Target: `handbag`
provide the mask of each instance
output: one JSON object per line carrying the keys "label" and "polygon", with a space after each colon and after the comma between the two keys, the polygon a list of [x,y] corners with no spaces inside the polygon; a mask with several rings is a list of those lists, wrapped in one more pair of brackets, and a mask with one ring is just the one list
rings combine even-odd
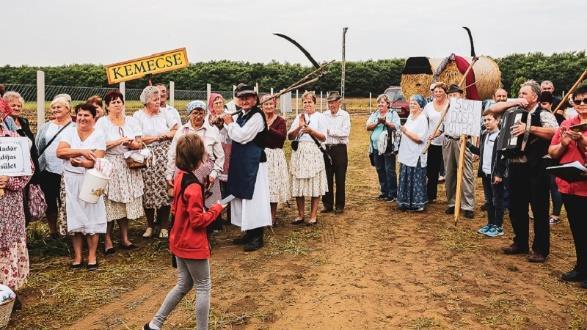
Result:
{"label": "handbag", "polygon": [[139,169],[148,167],[152,165],[153,158],[153,154],[152,153],[147,147],[145,143],[143,143],[143,148],[137,151],[137,152],[148,155],[141,161],[137,160],[130,156],[126,158],[125,159],[126,164],[129,169]]}
{"label": "handbag", "polygon": [[291,142],[291,146],[292,150],[297,151],[299,146],[299,141],[297,137],[296,140],[295,140]]}
{"label": "handbag", "polygon": [[42,219],[45,215],[47,209],[47,205],[44,193],[38,184],[29,184],[27,187],[26,196],[28,205],[25,209],[26,216],[29,222],[36,221]]}

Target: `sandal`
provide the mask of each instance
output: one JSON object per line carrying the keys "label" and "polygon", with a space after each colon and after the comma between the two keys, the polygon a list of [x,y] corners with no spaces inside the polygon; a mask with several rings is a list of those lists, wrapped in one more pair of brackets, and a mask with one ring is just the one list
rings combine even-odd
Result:
{"label": "sandal", "polygon": [[116,251],[117,250],[113,247],[109,248],[108,248],[104,250],[104,254],[107,255],[111,255],[115,253]]}
{"label": "sandal", "polygon": [[87,270],[90,271],[94,271],[98,269],[98,263],[96,260],[96,263],[92,264],[87,263]]}
{"label": "sandal", "polygon": [[73,269],[79,269],[83,267],[83,263],[75,264],[71,263],[73,264],[70,264],[70,268]]}
{"label": "sandal", "polygon": [[136,248],[138,247],[135,244],[131,243],[129,245],[125,245],[121,243],[120,246],[121,249],[126,250],[132,250]]}
{"label": "sandal", "polygon": [[304,222],[304,218],[302,217],[296,217],[292,223],[292,224],[297,225],[303,224]]}
{"label": "sandal", "polygon": [[317,219],[315,218],[313,219],[309,219],[309,221],[307,223],[308,226],[312,226],[317,224]]}

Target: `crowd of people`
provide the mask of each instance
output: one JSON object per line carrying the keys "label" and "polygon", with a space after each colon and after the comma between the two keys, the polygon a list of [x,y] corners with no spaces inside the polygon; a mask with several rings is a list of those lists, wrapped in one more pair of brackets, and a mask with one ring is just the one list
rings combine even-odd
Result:
{"label": "crowd of people", "polygon": [[[73,249],[71,268],[98,269],[99,236],[104,235],[102,254],[107,255],[137,248],[129,234],[129,222],[146,217],[143,237],[167,239],[178,270],[178,282],[146,329],[158,329],[183,296],[195,285],[198,328],[206,328],[210,294],[209,237],[211,230],[221,228],[223,213],[243,234],[233,240],[248,252],[264,247],[264,228],[282,223],[275,213],[279,204],[295,198],[298,213],[291,224],[316,226],[319,213],[343,214],[345,209],[345,184],[348,161],[347,149],[351,127],[350,115],[341,107],[341,95],[336,91],[327,94],[328,111],[317,112],[315,93],[306,91],[302,96],[303,112],[296,116],[288,129],[286,120],[277,113],[277,100],[270,95],[259,95],[250,85],[238,84],[231,105],[219,94],[212,92],[208,100],[193,100],[186,105],[184,123],[178,111],[167,103],[167,86],[160,84],[144,88],[139,98],[144,107],[128,117],[123,94],[117,91],[93,97],[74,107],[68,94],[57,95],[51,103],[51,118],[33,133],[27,120],[22,114],[24,100],[17,92],[7,91],[0,101],[0,136],[29,138],[32,176],[0,177],[0,282],[18,291],[25,283],[30,269],[26,241],[26,223],[35,220],[30,210],[39,205],[34,191],[39,186],[46,203],[45,215],[51,239],[70,237]],[[453,98],[464,98],[466,93],[458,86],[436,82],[431,87],[432,100],[416,94],[409,99],[409,115],[403,124],[388,95],[377,96],[377,110],[367,118],[366,129],[370,131],[369,157],[379,180],[379,201],[396,203],[400,211],[425,212],[427,205],[438,200],[439,175],[444,172],[448,215],[454,213],[459,153],[464,152],[461,205],[464,217],[473,219],[475,210],[475,178],[473,161],[479,159],[477,176],[481,177],[485,199],[482,207],[487,213],[487,223],[477,231],[489,237],[504,236],[503,221],[505,210],[509,210],[514,235],[513,244],[503,249],[506,254],[529,254],[528,261],[545,262],[550,250],[549,226],[560,222],[560,211],[564,204],[574,240],[577,256],[576,267],[562,276],[564,281],[579,281],[587,289],[587,227],[581,219],[587,200],[587,181],[570,182],[548,175],[546,166],[553,163],[586,162],[587,131],[575,128],[587,123],[587,86],[578,87],[570,101],[572,106],[553,112],[560,100],[553,96],[553,83],[528,81],[521,85],[518,98],[508,99],[506,90],[497,89],[491,102],[485,102],[480,139],[467,138],[466,150],[461,150],[461,137],[434,130]],[[86,171],[106,162],[113,168],[107,188],[96,204],[87,202],[78,197]],[[501,128],[526,141],[525,150],[512,156],[505,155],[496,147]],[[519,108],[526,112],[528,119],[505,129],[500,119],[506,111]],[[529,237],[529,216],[534,219],[534,240],[530,252]],[[287,162],[284,150],[285,139],[291,140],[291,159]],[[119,228],[118,247],[113,236],[115,223]],[[84,240],[87,244],[88,256],[82,256]],[[305,206],[307,198],[311,202],[308,215]],[[553,213],[548,212],[552,195]]]}

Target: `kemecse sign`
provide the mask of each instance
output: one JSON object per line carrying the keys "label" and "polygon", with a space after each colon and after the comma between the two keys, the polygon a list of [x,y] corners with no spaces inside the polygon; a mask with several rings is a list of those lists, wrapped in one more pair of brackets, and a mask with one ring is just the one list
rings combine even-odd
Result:
{"label": "kemecse sign", "polygon": [[149,74],[155,74],[167,72],[187,67],[189,64],[186,49],[182,48],[173,50],[131,60],[108,65],[106,67],[107,76],[109,85],[117,83],[141,78]]}

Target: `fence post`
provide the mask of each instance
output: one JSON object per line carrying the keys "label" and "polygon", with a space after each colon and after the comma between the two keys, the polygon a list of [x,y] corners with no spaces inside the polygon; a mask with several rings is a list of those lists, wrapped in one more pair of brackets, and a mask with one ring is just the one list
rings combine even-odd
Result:
{"label": "fence post", "polygon": [[299,103],[299,97],[298,90],[296,90],[296,116],[298,116],[299,106],[298,101]]}
{"label": "fence post", "polygon": [[372,94],[370,91],[369,96],[369,113],[372,113]]}
{"label": "fence post", "polygon": [[323,104],[323,92],[321,89],[320,94],[320,112],[323,112],[324,111]]}
{"label": "fence post", "polygon": [[123,98],[123,102],[126,98],[125,91],[126,90],[125,83],[126,82],[120,82],[119,85],[119,92],[122,94]]}
{"label": "fence post", "polygon": [[274,93],[274,91],[273,86],[270,90],[270,95],[273,95]]}
{"label": "fence post", "polygon": [[259,83],[257,82],[255,83],[255,87],[254,89],[257,94],[259,94]]}
{"label": "fence post", "polygon": [[169,84],[169,102],[172,107],[174,107],[175,93],[175,85],[174,81],[170,81]]}
{"label": "fence post", "polygon": [[45,120],[45,75],[43,71],[37,71],[36,81],[37,83],[37,128],[44,124]]}
{"label": "fence post", "polygon": [[207,91],[206,104],[209,104],[210,100],[210,97],[212,90],[211,84],[207,83],[209,84],[206,84]]}

